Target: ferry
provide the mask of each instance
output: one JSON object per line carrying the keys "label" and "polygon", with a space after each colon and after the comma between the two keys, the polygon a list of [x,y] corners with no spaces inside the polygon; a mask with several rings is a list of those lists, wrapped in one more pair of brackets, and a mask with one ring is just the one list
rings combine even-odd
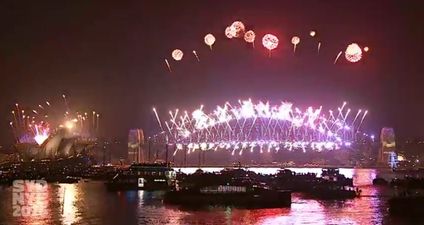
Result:
{"label": "ferry", "polygon": [[111,191],[128,190],[170,190],[175,187],[176,179],[176,173],[173,168],[171,168],[169,163],[136,163],[138,164],[133,164],[127,169],[122,170],[117,173],[113,178],[105,183],[107,189]]}
{"label": "ferry", "polygon": [[326,180],[332,182],[333,182],[341,186],[353,186],[353,179],[349,178],[346,178],[344,175],[340,174],[339,169],[333,168],[323,168],[322,170],[321,177]]}
{"label": "ferry", "polygon": [[322,184],[318,184],[314,186],[308,191],[306,195],[310,196],[317,199],[326,200],[339,200],[350,199],[355,198],[360,196],[361,192],[361,190],[352,186],[341,186],[329,183],[324,183]]}
{"label": "ferry", "polygon": [[201,206],[214,206],[218,205],[239,207],[244,208],[265,208],[286,207],[290,207],[291,203],[291,191],[280,191],[272,190],[263,186],[259,186],[253,185],[249,186],[229,185],[217,185],[213,186],[208,186],[197,189],[174,190],[166,193],[164,197],[164,202],[167,203],[191,207],[190,206],[196,207]]}
{"label": "ferry", "polygon": [[386,179],[379,177],[375,177],[377,178],[374,178],[372,182],[374,184],[372,185],[381,186],[385,186],[389,184],[389,182],[385,180]]}

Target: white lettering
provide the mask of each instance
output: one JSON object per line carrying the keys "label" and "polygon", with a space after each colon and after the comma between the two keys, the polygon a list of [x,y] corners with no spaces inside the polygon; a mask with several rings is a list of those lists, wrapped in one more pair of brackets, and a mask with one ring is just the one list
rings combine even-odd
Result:
{"label": "white lettering", "polygon": [[24,193],[17,193],[19,192],[15,193],[16,192],[12,193],[12,205],[24,205],[25,203],[24,197]]}
{"label": "white lettering", "polygon": [[21,208],[22,212],[22,216],[25,217],[31,216],[31,211],[32,211],[30,207],[28,206],[22,206]]}
{"label": "white lettering", "polygon": [[22,180],[14,180],[13,183],[13,192],[23,192],[24,190],[24,181]]}
{"label": "white lettering", "polygon": [[18,205],[13,205],[13,216],[17,217],[22,215],[21,212],[21,207]]}

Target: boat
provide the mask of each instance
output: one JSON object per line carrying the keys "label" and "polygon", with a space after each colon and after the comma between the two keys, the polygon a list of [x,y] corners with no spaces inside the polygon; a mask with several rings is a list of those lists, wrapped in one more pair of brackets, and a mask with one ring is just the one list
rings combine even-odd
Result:
{"label": "boat", "polygon": [[337,200],[352,199],[360,196],[361,190],[358,190],[360,189],[349,186],[341,186],[333,184],[325,183],[327,184],[322,184],[313,186],[307,193],[307,195],[308,195],[315,198],[323,200]]}
{"label": "boat", "polygon": [[276,177],[283,178],[290,178],[296,175],[294,172],[288,169],[282,168],[280,168],[277,173],[276,176]]}
{"label": "boat", "polygon": [[133,164],[127,169],[122,170],[117,172],[117,173],[112,179],[108,180],[105,184],[108,190],[112,191],[125,190],[169,190],[175,188],[176,178],[176,172],[171,168],[169,163],[136,163],[138,164]]}
{"label": "boat", "polygon": [[340,174],[339,169],[335,168],[324,168],[322,169],[321,178],[322,178],[329,181],[334,182],[341,186],[352,186],[353,184],[353,179],[349,178],[346,178],[344,175]]}
{"label": "boat", "polygon": [[294,192],[307,192],[315,183],[319,182],[319,178],[317,178],[316,174],[312,173],[301,173],[297,174],[287,169],[280,169],[276,175],[270,180],[271,185],[274,189],[285,190],[291,190]]}
{"label": "boat", "polygon": [[279,190],[273,190],[264,182],[260,178],[261,176],[244,169],[239,165],[232,168],[226,168],[219,172],[213,173],[196,173],[185,176],[182,180],[180,180],[176,189],[165,193],[164,200],[165,203],[191,207],[206,206],[232,206],[246,208],[260,208],[289,207],[291,204],[291,191]]}
{"label": "boat", "polygon": [[85,174],[84,172],[83,178],[87,179],[96,180],[102,180],[104,181],[112,179],[116,174],[117,172],[117,167],[110,165],[95,165],[90,167],[89,167],[86,172]]}
{"label": "boat", "polygon": [[66,177],[59,178],[57,182],[60,183],[65,183],[69,184],[78,183],[81,178],[79,177],[66,176]]}
{"label": "boat", "polygon": [[175,204],[187,207],[194,206],[194,207],[205,206],[231,206],[243,208],[267,208],[286,207],[290,207],[291,203],[291,191],[282,191],[272,190],[262,186],[253,185],[251,186],[227,185],[217,185],[215,186],[208,186],[197,189],[187,189],[170,191],[165,194],[164,198],[164,202],[170,204]]}
{"label": "boat", "polygon": [[372,183],[374,184],[372,185],[380,186],[384,186],[388,185],[389,182],[385,180],[386,179],[379,177],[375,177],[377,178],[373,179]]}
{"label": "boat", "polygon": [[57,176],[50,176],[43,178],[46,182],[51,183],[65,183],[67,184],[78,183],[81,178],[80,177],[66,176],[59,176],[55,175]]}

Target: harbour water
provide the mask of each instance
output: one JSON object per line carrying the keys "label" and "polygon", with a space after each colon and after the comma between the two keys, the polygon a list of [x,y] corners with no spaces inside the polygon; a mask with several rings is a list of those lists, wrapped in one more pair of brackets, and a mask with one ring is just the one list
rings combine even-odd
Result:
{"label": "harbour water", "polygon": [[[388,215],[386,201],[391,195],[390,190],[384,188],[372,186],[372,179],[380,172],[374,169],[341,169],[340,172],[346,176],[354,178],[354,182],[362,191],[362,197],[350,200],[340,201],[322,201],[305,198],[299,194],[293,194],[292,199],[293,203],[290,208],[260,209],[247,210],[228,207],[215,207],[192,209],[187,209],[162,203],[163,192],[132,191],[122,192],[108,192],[101,181],[81,181],[75,184],[49,184],[47,188],[47,199],[32,202],[35,206],[46,209],[44,213],[37,216],[17,217],[13,215],[12,199],[13,189],[9,187],[0,189],[0,225],[7,224],[38,224],[42,225],[53,224],[163,224],[176,225],[195,224],[199,225],[220,224],[247,224],[361,224],[407,224],[411,222],[404,219],[394,218]],[[311,172],[320,173],[321,169],[293,168],[297,172]],[[256,168],[257,172],[267,173],[272,172],[274,168]],[[183,168],[183,172],[190,172],[192,168]]]}

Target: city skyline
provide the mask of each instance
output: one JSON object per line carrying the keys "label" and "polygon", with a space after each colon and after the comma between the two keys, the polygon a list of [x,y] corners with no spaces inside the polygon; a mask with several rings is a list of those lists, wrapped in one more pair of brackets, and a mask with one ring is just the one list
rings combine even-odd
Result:
{"label": "city skyline", "polygon": [[[419,45],[423,32],[418,22],[422,17],[418,10],[419,2],[399,4],[394,1],[363,2],[354,7],[350,4],[333,1],[312,3],[315,7],[304,8],[301,3],[279,2],[272,6],[233,1],[229,3],[219,3],[180,5],[176,3],[163,2],[147,4],[142,2],[126,3],[117,8],[112,4],[103,4],[99,9],[95,3],[72,3],[66,8],[52,2],[29,5],[10,3],[1,14],[4,35],[0,38],[0,69],[4,75],[2,85],[0,124],[3,131],[0,135],[0,143],[6,145],[14,141],[9,127],[10,111],[16,102],[25,105],[36,105],[43,101],[66,94],[74,108],[92,108],[101,113],[102,117],[101,137],[126,137],[128,129],[140,127],[150,136],[158,131],[152,107],[165,114],[173,108],[185,108],[194,109],[201,104],[216,105],[228,100],[235,101],[240,98],[267,99],[274,101],[288,100],[300,105],[335,106],[344,101],[355,108],[366,108],[370,111],[364,129],[377,135],[382,127],[394,127],[398,138],[424,136],[424,129],[419,121],[424,111],[424,106],[417,104],[424,96],[420,89],[422,83]],[[236,20],[240,20],[259,34],[274,33],[280,38],[280,44],[272,53],[272,57],[268,57],[268,52],[260,45],[259,36],[255,47],[224,38],[224,28]],[[335,55],[353,41],[369,46],[370,50],[362,61],[352,64],[343,61],[333,64]],[[181,62],[171,61],[172,74],[168,71],[164,63],[166,57],[170,62],[172,49],[181,49],[186,53]],[[316,53],[316,43],[306,38],[310,30],[316,30],[317,36],[322,43],[320,54]],[[212,51],[203,42],[203,36],[209,33],[214,34],[217,39]],[[300,35],[301,42],[293,55],[290,39],[294,35]],[[200,63],[190,54],[193,49],[198,53]],[[325,10],[339,8],[328,15]],[[20,8],[24,13],[17,13],[13,8]]]}

